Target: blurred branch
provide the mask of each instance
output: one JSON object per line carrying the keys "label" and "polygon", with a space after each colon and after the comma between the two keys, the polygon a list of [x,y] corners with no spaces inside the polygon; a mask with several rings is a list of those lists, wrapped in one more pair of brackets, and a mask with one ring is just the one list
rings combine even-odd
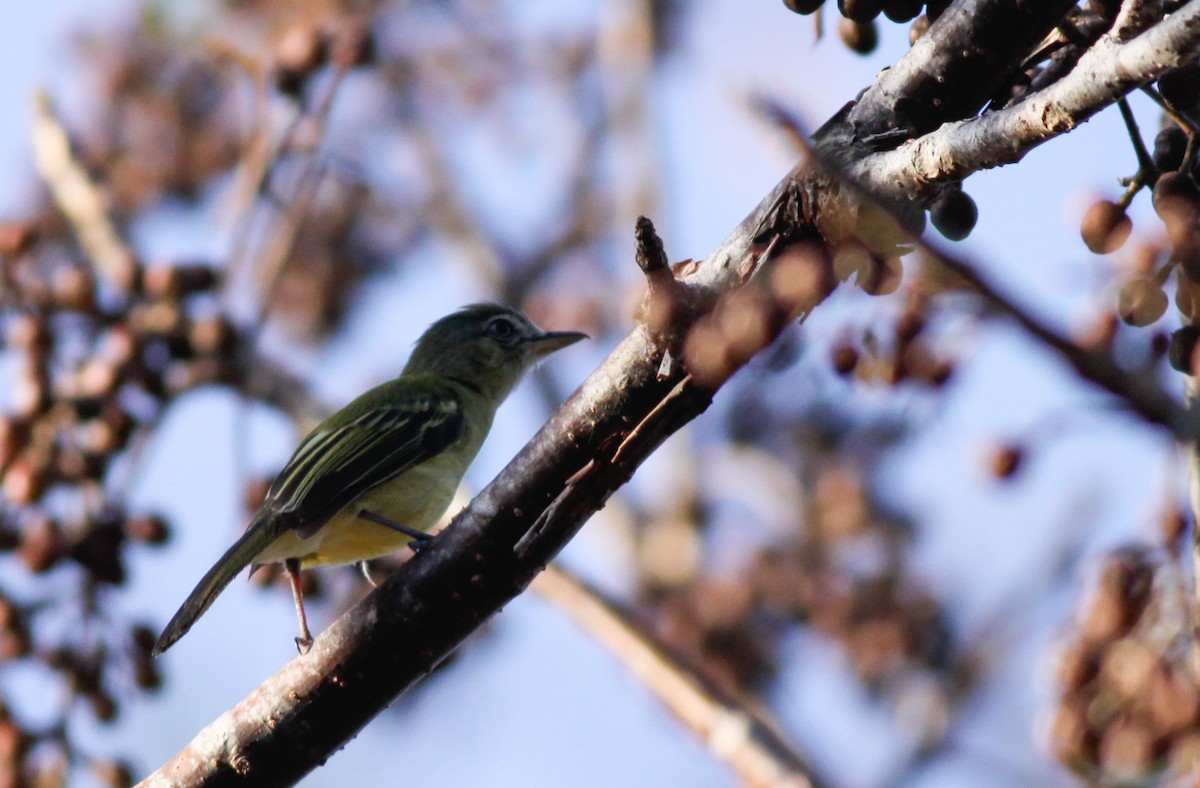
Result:
{"label": "blurred branch", "polygon": [[[1200,441],[1183,444],[1182,449],[1185,454],[1188,472],[1187,481],[1188,497],[1191,514],[1191,539],[1192,571],[1189,578],[1192,592],[1192,603],[1189,607],[1190,624],[1193,635],[1192,654],[1192,667],[1200,675],[1200,627]],[[1200,404],[1200,386],[1193,375],[1185,375],[1185,400],[1190,407],[1195,408]]]}
{"label": "blurred branch", "polygon": [[107,201],[101,189],[90,177],[74,155],[68,133],[55,114],[47,95],[40,92],[35,97],[32,141],[37,169],[59,208],[71,223],[84,253],[98,274],[122,293],[136,286],[137,266],[134,254],[122,239],[108,213]]}
{"label": "blurred branch", "polygon": [[820,784],[811,767],[793,748],[764,714],[747,699],[736,697],[710,682],[703,681],[697,672],[684,669],[652,635],[632,622],[629,615],[574,575],[556,565],[551,565],[532,582],[532,589],[555,604],[617,659],[697,736],[716,757],[726,762],[735,771],[742,785],[784,788],[806,788]]}
{"label": "blurred branch", "polygon": [[1195,412],[1182,405],[1150,377],[1121,368],[1109,353],[1083,348],[1067,337],[1055,331],[987,282],[970,263],[939,250],[928,244],[921,244],[934,262],[946,268],[969,285],[970,290],[980,296],[996,311],[1011,319],[1034,338],[1066,360],[1083,378],[1121,399],[1129,408],[1148,422],[1167,428],[1177,440],[1194,442],[1200,433],[1200,427]]}

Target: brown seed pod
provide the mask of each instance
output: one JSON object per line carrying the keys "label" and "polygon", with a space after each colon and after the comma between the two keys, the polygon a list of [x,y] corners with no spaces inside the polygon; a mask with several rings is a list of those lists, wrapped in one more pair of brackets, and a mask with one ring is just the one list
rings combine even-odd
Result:
{"label": "brown seed pod", "polygon": [[1195,244],[1194,234],[1197,215],[1200,210],[1200,191],[1195,183],[1188,175],[1178,172],[1169,172],[1159,177],[1154,186],[1152,200],[1156,212],[1165,225],[1169,239],[1174,247],[1191,244]]}
{"label": "brown seed pod", "polygon": [[818,10],[822,7],[824,0],[782,0],[785,7],[798,14],[807,15],[811,14]]}
{"label": "brown seed pod", "polygon": [[95,309],[94,280],[86,270],[76,264],[60,268],[55,272],[51,285],[51,297],[53,306],[59,309],[81,312],[91,314]]}
{"label": "brown seed pod", "polygon": [[53,473],[55,477],[70,484],[91,480],[101,480],[107,465],[106,458],[101,455],[87,453],[76,447],[65,447],[54,453]]}
{"label": "brown seed pod", "polygon": [[242,501],[244,509],[248,512],[254,512],[262,505],[272,482],[272,478],[263,476],[249,479],[243,484]]}
{"label": "brown seed pod", "polygon": [[1010,479],[1014,477],[1024,464],[1025,456],[1025,451],[1021,446],[1014,444],[1004,444],[993,448],[990,459],[990,467],[992,475],[998,479]]}
{"label": "brown seed pod", "polygon": [[14,505],[27,505],[41,498],[50,480],[50,456],[49,452],[31,447],[21,452],[9,466],[3,477],[2,486],[5,499]]}
{"label": "brown seed pod", "polygon": [[120,523],[114,519],[106,518],[90,524],[83,536],[70,547],[69,554],[74,561],[87,570],[95,581],[118,586],[124,582],[125,574],[121,549],[126,537]]}
{"label": "brown seed pod", "polygon": [[926,323],[926,315],[918,309],[909,308],[904,310],[896,321],[895,330],[897,342],[902,345],[912,341],[923,331]]}
{"label": "brown seed pod", "polygon": [[100,341],[95,358],[104,359],[120,371],[137,361],[142,349],[139,339],[127,325],[118,325],[108,330]]}
{"label": "brown seed pod", "polygon": [[130,311],[127,323],[137,339],[167,337],[171,335],[180,335],[184,333],[185,317],[179,304],[171,301],[154,301],[134,306]]}
{"label": "brown seed pod", "polygon": [[135,782],[132,768],[127,762],[105,759],[92,760],[89,770],[97,782],[106,788],[130,788]]}
{"label": "brown seed pod", "polygon": [[910,46],[914,45],[928,30],[930,26],[930,20],[927,15],[923,14],[914,19],[909,31],[909,38]]}
{"label": "brown seed pod", "polygon": [[223,316],[196,319],[188,329],[188,341],[195,352],[201,355],[226,355],[237,346],[237,331],[231,322]]}
{"label": "brown seed pod", "polygon": [[951,4],[952,0],[927,0],[926,4],[926,14],[931,22],[936,20]]}
{"label": "brown seed pod", "polygon": [[859,362],[859,352],[853,345],[847,342],[843,342],[835,346],[831,352],[831,363],[833,368],[836,373],[843,376],[847,376],[853,373]]}
{"label": "brown seed pod", "polygon": [[187,361],[174,362],[166,371],[164,377],[168,391],[177,394],[185,392],[203,385],[215,383],[232,383],[237,379],[238,366],[224,359],[208,357]]}
{"label": "brown seed pod", "polygon": [[1072,702],[1063,702],[1051,713],[1047,728],[1047,736],[1050,749],[1059,760],[1074,770],[1081,771],[1095,762],[1097,741],[1088,729],[1086,708],[1082,703]]}
{"label": "brown seed pod", "polygon": [[147,544],[158,545],[163,544],[169,540],[170,534],[169,526],[163,517],[155,515],[141,515],[129,518],[124,522],[123,529],[125,534],[129,539]]}
{"label": "brown seed pod", "polygon": [[881,0],[837,0],[838,9],[842,16],[855,22],[862,24],[869,23],[878,16],[881,10]]}
{"label": "brown seed pod", "polygon": [[136,684],[140,689],[151,692],[161,689],[163,685],[163,678],[155,663],[150,658],[136,659],[134,670],[134,679]]}
{"label": "brown seed pod", "polygon": [[37,574],[48,571],[61,559],[65,552],[65,544],[58,524],[47,516],[39,514],[22,524],[20,535],[20,544],[18,548],[18,555],[26,565],[30,572]]}
{"label": "brown seed pod", "polygon": [[923,376],[927,383],[935,388],[940,388],[950,381],[954,375],[955,369],[955,365],[951,360],[939,358],[934,360],[927,368]]}
{"label": "brown seed pod", "polygon": [[[0,763],[13,764],[20,764],[31,743],[30,738],[20,728],[17,724],[6,716],[0,723]],[[10,785],[23,785],[19,778]]]}
{"label": "brown seed pod", "polygon": [[1147,695],[1150,720],[1157,735],[1161,736],[1174,734],[1194,726],[1200,713],[1200,690],[1190,676],[1167,665],[1160,663],[1150,680]]}
{"label": "brown seed pod", "polygon": [[1177,125],[1172,123],[1159,131],[1154,140],[1153,159],[1155,165],[1161,173],[1171,172],[1179,169],[1182,164],[1188,141],[1186,133]]}
{"label": "brown seed pod", "polygon": [[1188,519],[1185,513],[1178,507],[1167,507],[1161,516],[1159,523],[1159,537],[1163,545],[1169,549],[1175,550],[1181,547],[1188,530]]}
{"label": "brown seed pod", "polygon": [[1132,223],[1123,208],[1108,200],[1098,200],[1089,207],[1081,223],[1081,237],[1088,249],[1096,254],[1106,254],[1117,250],[1125,243],[1132,231]]}
{"label": "brown seed pod", "polygon": [[1104,771],[1119,779],[1128,779],[1144,775],[1149,768],[1154,756],[1154,736],[1147,726],[1131,720],[1119,719],[1105,730],[1101,736],[1098,751],[1099,762]]}
{"label": "brown seed pod", "polygon": [[1141,327],[1147,326],[1159,320],[1166,312],[1169,301],[1160,284],[1151,278],[1141,277],[1126,282],[1119,291],[1117,313],[1124,322],[1130,325]]}
{"label": "brown seed pod", "polygon": [[1200,108],[1200,65],[1192,64],[1168,71],[1159,78],[1158,87],[1164,101],[1175,111],[1186,114]]}
{"label": "brown seed pod", "polygon": [[6,222],[0,224],[0,254],[8,256],[14,256],[22,254],[29,250],[38,239],[38,231],[32,224],[20,222]]}
{"label": "brown seed pod", "polygon": [[1195,375],[1192,365],[1197,343],[1200,338],[1200,327],[1188,325],[1175,330],[1170,337],[1167,354],[1169,366],[1178,371],[1190,375]]}
{"label": "brown seed pod", "polygon": [[375,62],[377,49],[372,27],[363,20],[356,19],[345,22],[334,37],[329,58],[335,63],[345,68],[368,66]]}
{"label": "brown seed pod", "polygon": [[327,62],[329,54],[329,38],[327,32],[318,25],[308,21],[291,25],[277,41],[275,47],[275,61],[277,66],[306,74],[316,70]]}
{"label": "brown seed pod", "polygon": [[1092,645],[1076,641],[1063,648],[1056,656],[1054,667],[1054,680],[1057,688],[1063,696],[1079,692],[1098,676],[1100,668],[1100,656],[1098,650]]}
{"label": "brown seed pod", "polygon": [[30,434],[28,421],[10,415],[8,416],[0,416],[0,474],[4,471],[8,466],[28,445]]}
{"label": "brown seed pod", "polygon": [[154,300],[175,301],[183,296],[212,290],[217,285],[219,278],[217,270],[209,265],[199,264],[182,264],[180,265],[165,265],[149,268],[144,272],[142,285],[144,292]]}
{"label": "brown seed pod", "polygon": [[978,209],[973,199],[959,188],[948,190],[942,193],[930,208],[930,214],[933,225],[943,236],[952,241],[960,241],[968,237],[978,220]]}
{"label": "brown seed pod", "polygon": [[115,720],[119,712],[119,706],[117,700],[107,693],[100,691],[87,696],[93,714],[97,720],[103,723],[111,722]]}
{"label": "brown seed pod", "polygon": [[5,332],[5,344],[9,347],[26,351],[43,353],[48,352],[51,347],[53,338],[46,320],[40,316],[28,313],[19,313],[9,319]]}
{"label": "brown seed pod", "polygon": [[903,23],[914,19],[920,14],[924,5],[923,0],[884,0],[883,12],[890,21],[897,23]]}
{"label": "brown seed pod", "polygon": [[874,21],[863,23],[856,22],[843,17],[838,24],[838,33],[841,40],[850,50],[858,54],[866,55],[872,53],[878,45],[878,32]]}
{"label": "brown seed pod", "polygon": [[155,628],[146,624],[140,624],[132,627],[130,634],[132,643],[135,649],[141,654],[145,656],[150,655],[157,640],[157,632]]}
{"label": "brown seed pod", "polygon": [[12,395],[12,415],[19,419],[29,420],[48,411],[52,402],[49,375],[46,366],[41,364],[26,364],[24,368],[17,373]]}
{"label": "brown seed pod", "polygon": [[855,283],[867,294],[875,296],[889,295],[899,289],[903,278],[903,266],[899,257],[879,257],[871,254],[870,263],[865,272],[865,277],[861,271]]}

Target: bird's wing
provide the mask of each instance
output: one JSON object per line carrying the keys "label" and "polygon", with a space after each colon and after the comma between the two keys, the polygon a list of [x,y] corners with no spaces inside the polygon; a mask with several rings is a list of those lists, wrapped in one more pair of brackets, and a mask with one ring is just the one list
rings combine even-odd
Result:
{"label": "bird's wing", "polygon": [[458,398],[447,394],[429,392],[380,405],[345,423],[320,427],[303,441],[268,491],[263,507],[276,513],[276,522],[307,537],[344,506],[365,492],[447,449],[463,434],[465,418]]}

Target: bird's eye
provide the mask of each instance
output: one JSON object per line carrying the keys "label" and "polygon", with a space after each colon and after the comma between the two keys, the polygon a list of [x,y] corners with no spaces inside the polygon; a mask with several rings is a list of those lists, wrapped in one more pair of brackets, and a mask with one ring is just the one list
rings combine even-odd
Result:
{"label": "bird's eye", "polygon": [[502,341],[510,341],[517,335],[517,329],[513,322],[506,318],[497,318],[489,323],[486,328],[486,334],[490,337]]}

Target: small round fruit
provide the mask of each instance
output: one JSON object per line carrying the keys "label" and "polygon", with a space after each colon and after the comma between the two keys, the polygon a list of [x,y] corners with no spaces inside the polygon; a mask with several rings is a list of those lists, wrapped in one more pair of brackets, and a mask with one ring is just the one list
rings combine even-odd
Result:
{"label": "small round fruit", "polygon": [[1106,254],[1117,250],[1125,243],[1132,231],[1132,223],[1124,209],[1109,200],[1098,200],[1089,207],[1081,224],[1081,237],[1088,249],[1096,254]]}

